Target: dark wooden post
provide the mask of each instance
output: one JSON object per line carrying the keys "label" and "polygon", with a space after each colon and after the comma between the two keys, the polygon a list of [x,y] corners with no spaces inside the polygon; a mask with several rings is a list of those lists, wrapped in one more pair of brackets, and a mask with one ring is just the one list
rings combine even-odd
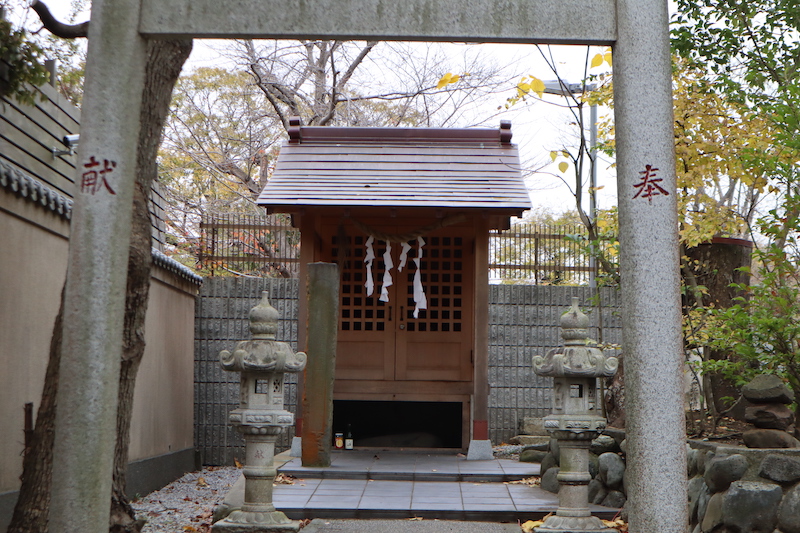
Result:
{"label": "dark wooden post", "polygon": [[313,263],[308,265],[308,301],[307,346],[308,362],[306,367],[303,394],[302,455],[302,466],[328,467],[331,463],[330,459],[332,434],[333,394],[338,323],[339,283],[339,267],[332,263]]}

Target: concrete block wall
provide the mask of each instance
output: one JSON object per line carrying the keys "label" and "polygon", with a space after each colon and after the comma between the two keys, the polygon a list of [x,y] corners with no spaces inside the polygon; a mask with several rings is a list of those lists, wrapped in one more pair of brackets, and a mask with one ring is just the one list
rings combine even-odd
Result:
{"label": "concrete block wall", "polygon": [[[561,344],[559,318],[571,303],[571,297],[577,296],[593,321],[593,337],[618,344],[621,336],[617,290],[604,288],[594,300],[588,287],[509,285],[491,285],[490,291],[489,370],[489,428],[491,441],[498,445],[519,433],[519,424],[525,416],[542,417],[549,413],[551,380],[537,377],[531,369],[531,358]],[[262,290],[269,290],[271,301],[281,314],[278,338],[296,347],[297,331],[297,280],[261,278],[207,278],[198,298],[196,328],[195,442],[204,464],[232,464],[235,457],[242,460],[243,440],[227,423],[228,412],[238,406],[238,374],[223,371],[218,362],[219,351],[233,348],[235,343],[249,338],[247,319],[249,311],[258,301]],[[290,375],[285,398],[287,409],[294,411],[297,404],[295,375]],[[288,448],[293,429],[289,429],[278,444]],[[602,305],[590,307],[596,301]]]}
{"label": "concrete block wall", "polygon": [[[269,291],[271,304],[278,310],[280,316],[277,340],[290,343],[293,349],[297,350],[298,283],[297,279],[214,277],[205,280],[197,300],[195,331],[195,446],[199,450],[201,463],[216,465],[233,464],[235,458],[243,462],[244,446],[242,437],[228,423],[229,412],[239,406],[239,373],[223,371],[219,363],[219,351],[233,349],[237,342],[250,339],[248,313],[260,300],[262,291]],[[286,408],[294,412],[297,401],[296,374],[287,374],[285,393]],[[294,427],[287,429],[276,444],[282,448],[289,447]]]}
{"label": "concrete block wall", "polygon": [[604,287],[595,297],[588,287],[568,286],[492,285],[490,289],[489,370],[490,395],[489,400],[489,427],[491,441],[497,445],[520,433],[518,428],[524,417],[543,417],[550,413],[552,379],[539,377],[531,369],[532,356],[543,355],[549,350],[562,344],[559,325],[561,315],[571,304],[571,297],[578,297],[581,306],[593,321],[590,333],[596,341],[603,338],[604,342],[617,343],[621,342],[621,323],[618,316],[618,290]]}

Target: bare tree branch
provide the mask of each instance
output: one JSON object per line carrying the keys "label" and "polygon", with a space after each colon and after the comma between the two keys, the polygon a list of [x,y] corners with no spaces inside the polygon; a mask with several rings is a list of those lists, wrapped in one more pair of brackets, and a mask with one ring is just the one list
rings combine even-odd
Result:
{"label": "bare tree branch", "polygon": [[67,39],[82,38],[86,38],[88,35],[89,21],[74,25],[65,24],[57,20],[50,11],[48,6],[39,0],[35,0],[30,6],[38,15],[45,29],[51,32],[55,36]]}

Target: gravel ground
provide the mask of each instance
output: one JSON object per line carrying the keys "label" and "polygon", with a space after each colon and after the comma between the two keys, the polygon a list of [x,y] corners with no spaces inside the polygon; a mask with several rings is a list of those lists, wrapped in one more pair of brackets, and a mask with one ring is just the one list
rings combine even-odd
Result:
{"label": "gravel ground", "polygon": [[234,467],[208,467],[200,471],[187,474],[170,484],[132,503],[138,517],[147,521],[142,533],[192,533],[196,532],[205,533],[210,531],[211,519],[213,508],[223,500],[229,489],[241,474],[241,469]]}
{"label": "gravel ground", "polygon": [[[200,471],[187,474],[163,488],[137,500],[132,503],[138,517],[147,521],[142,533],[205,533],[210,531],[211,519],[214,507],[221,503],[230,488],[241,474],[241,469],[234,467],[208,467]],[[494,447],[494,454],[496,458],[516,459],[524,446],[502,445]]]}

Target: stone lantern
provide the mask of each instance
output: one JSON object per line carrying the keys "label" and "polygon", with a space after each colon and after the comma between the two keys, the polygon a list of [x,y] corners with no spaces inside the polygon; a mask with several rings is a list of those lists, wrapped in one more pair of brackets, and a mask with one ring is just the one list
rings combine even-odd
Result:
{"label": "stone lantern", "polygon": [[616,357],[606,357],[600,349],[591,346],[588,337],[589,318],[578,308],[578,298],[572,298],[572,305],[561,318],[561,325],[564,347],[550,350],[545,357],[537,356],[533,358],[533,368],[536,375],[552,377],[554,381],[552,414],[544,418],[544,427],[553,438],[557,439],[560,453],[560,470],[557,477],[560,484],[558,509],[555,515],[550,516],[541,527],[534,529],[539,533],[564,532],[580,533],[612,532],[617,530],[606,528],[600,519],[591,515],[588,502],[588,485],[591,480],[589,469],[589,449],[591,442],[606,426],[606,420],[602,413],[597,378],[613,376],[619,364]]}
{"label": "stone lantern", "polygon": [[245,479],[244,500],[242,507],[231,512],[226,518],[215,523],[211,529],[215,532],[295,532],[299,530],[299,523],[289,520],[284,513],[276,510],[272,502],[273,483],[277,472],[273,465],[275,442],[284,428],[293,425],[294,414],[284,409],[284,372],[301,372],[306,366],[306,353],[294,353],[287,343],[276,341],[278,311],[269,304],[267,291],[263,291],[260,303],[250,311],[250,329],[252,340],[239,342],[233,352],[225,351],[220,352],[220,361],[224,370],[241,372],[240,391],[240,406],[230,413],[229,420],[243,435],[245,443],[245,465],[243,471]]}

